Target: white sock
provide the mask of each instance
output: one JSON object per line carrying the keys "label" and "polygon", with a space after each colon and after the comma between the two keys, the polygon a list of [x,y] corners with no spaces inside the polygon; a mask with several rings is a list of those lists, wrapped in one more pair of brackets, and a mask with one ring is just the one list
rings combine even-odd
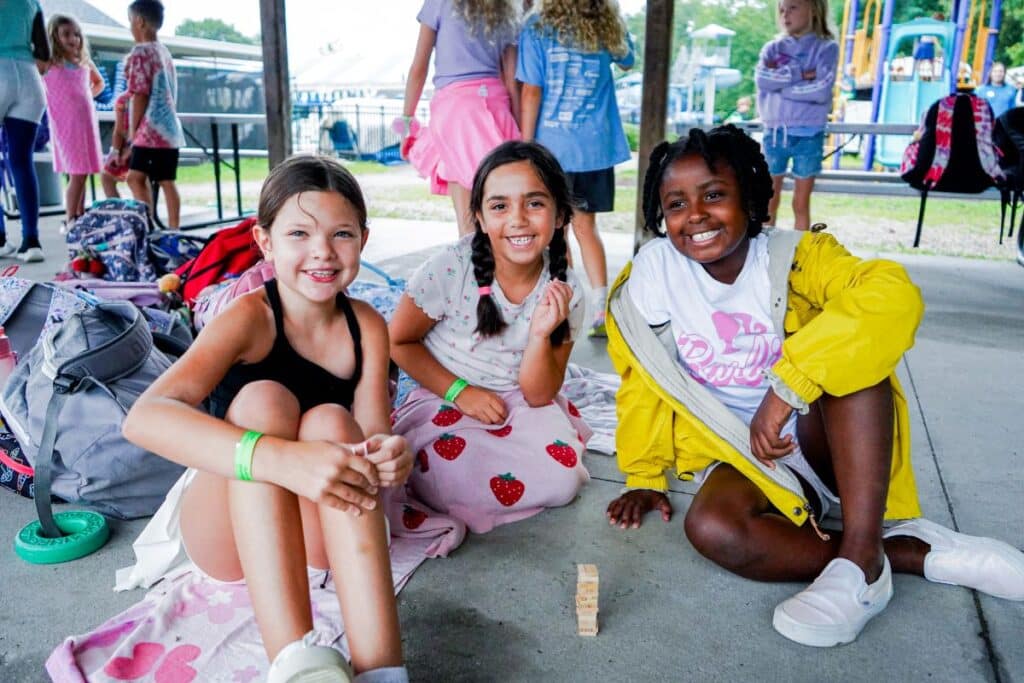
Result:
{"label": "white sock", "polygon": [[408,683],[408,673],[404,666],[396,667],[385,667],[363,672],[354,677],[353,683]]}

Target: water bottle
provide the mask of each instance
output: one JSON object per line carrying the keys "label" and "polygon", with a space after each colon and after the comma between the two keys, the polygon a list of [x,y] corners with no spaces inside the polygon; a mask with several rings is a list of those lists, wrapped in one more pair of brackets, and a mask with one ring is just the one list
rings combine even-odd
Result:
{"label": "water bottle", "polygon": [[0,326],[0,390],[5,385],[8,378],[14,370],[16,363],[16,357],[15,353],[11,347],[10,339],[6,334],[2,326]]}

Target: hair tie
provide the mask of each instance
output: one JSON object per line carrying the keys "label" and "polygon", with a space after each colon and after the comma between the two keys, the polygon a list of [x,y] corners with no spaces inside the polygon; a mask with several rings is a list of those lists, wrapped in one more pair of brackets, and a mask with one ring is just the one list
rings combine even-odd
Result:
{"label": "hair tie", "polygon": [[491,294],[491,286],[481,286],[477,289],[480,296],[485,296]]}

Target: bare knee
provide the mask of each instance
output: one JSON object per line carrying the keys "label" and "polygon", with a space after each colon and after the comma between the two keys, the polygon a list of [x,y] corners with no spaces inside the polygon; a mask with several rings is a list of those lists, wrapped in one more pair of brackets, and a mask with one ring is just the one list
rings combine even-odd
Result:
{"label": "bare knee", "polygon": [[303,441],[324,440],[348,443],[354,443],[361,442],[365,437],[360,427],[350,412],[339,404],[322,404],[311,409],[302,415],[298,431],[298,438]]}
{"label": "bare knee", "polygon": [[239,426],[284,438],[295,439],[298,431],[300,412],[298,400],[289,390],[279,383],[268,380],[263,380],[245,384],[232,401],[225,416],[227,421]]}
{"label": "bare knee", "polygon": [[684,518],[684,531],[689,541],[699,553],[719,565],[735,573],[752,561],[748,540],[750,534],[746,515],[737,514],[733,508],[706,503],[702,504],[695,499]]}

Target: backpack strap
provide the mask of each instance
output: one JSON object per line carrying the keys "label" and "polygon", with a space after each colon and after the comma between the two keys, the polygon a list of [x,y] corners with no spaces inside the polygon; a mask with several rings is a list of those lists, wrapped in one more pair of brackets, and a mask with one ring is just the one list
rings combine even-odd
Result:
{"label": "backpack strap", "polygon": [[935,151],[932,164],[925,175],[923,183],[928,187],[934,187],[940,180],[949,162],[952,138],[953,116],[958,95],[950,95],[941,99],[938,104],[935,128]]}
{"label": "backpack strap", "polygon": [[106,342],[66,361],[57,368],[54,379],[54,391],[48,404],[43,431],[34,469],[34,498],[43,536],[58,540],[64,535],[54,520],[51,503],[52,465],[54,459],[59,415],[68,397],[90,385],[96,385],[109,392],[105,384],[134,372],[144,364],[153,345],[153,336],[138,309],[128,302],[106,302],[98,305],[94,311],[105,317],[113,325],[121,325],[124,329]]}
{"label": "backpack strap", "polygon": [[1006,177],[1000,166],[998,157],[1002,154],[993,141],[993,122],[992,111],[988,102],[977,96],[971,96],[970,100],[972,104],[974,122],[979,160],[983,170],[999,186]]}

